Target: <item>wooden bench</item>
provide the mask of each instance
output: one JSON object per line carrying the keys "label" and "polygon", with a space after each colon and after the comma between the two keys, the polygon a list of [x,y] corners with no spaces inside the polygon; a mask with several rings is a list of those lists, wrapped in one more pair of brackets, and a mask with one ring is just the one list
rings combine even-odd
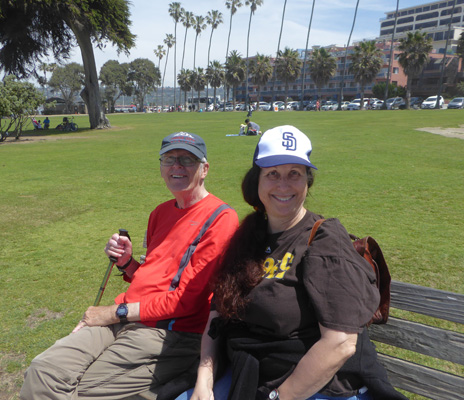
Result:
{"label": "wooden bench", "polygon": [[[379,359],[386,369],[392,384],[397,388],[432,399],[443,400],[453,400],[464,399],[464,377],[448,372],[444,372],[425,365],[427,360],[439,359],[450,362],[451,369],[462,372],[464,363],[464,295],[393,281],[391,288],[391,307],[397,309],[424,315],[438,319],[431,322],[427,318],[427,325],[402,318],[389,317],[388,323],[383,325],[370,325],[369,330],[370,338],[374,341],[428,356],[432,359],[421,356],[416,358],[424,360],[412,362],[379,352]],[[445,329],[432,325],[450,326],[453,328]]]}

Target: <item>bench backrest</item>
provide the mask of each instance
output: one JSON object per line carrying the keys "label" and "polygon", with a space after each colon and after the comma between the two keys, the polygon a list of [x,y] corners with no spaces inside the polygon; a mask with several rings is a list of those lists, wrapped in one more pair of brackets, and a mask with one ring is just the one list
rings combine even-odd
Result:
{"label": "bench backrest", "polygon": [[372,340],[441,360],[450,361],[453,373],[440,371],[429,366],[420,365],[425,363],[425,357],[414,357],[414,362],[408,361],[397,356],[395,351],[395,356],[379,353],[379,359],[387,370],[390,380],[395,387],[432,399],[443,400],[464,399],[464,377],[457,374],[464,375],[464,333],[464,295],[429,288],[400,282],[392,281],[391,294],[391,307],[439,319],[426,324],[410,321],[404,318],[390,317],[386,325],[370,325],[369,334]]}

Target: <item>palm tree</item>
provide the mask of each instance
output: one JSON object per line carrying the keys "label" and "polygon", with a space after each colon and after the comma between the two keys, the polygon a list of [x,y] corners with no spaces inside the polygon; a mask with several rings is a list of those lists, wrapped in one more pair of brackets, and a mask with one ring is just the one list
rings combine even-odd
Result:
{"label": "palm tree", "polygon": [[175,25],[174,26],[174,100],[173,98],[174,103],[174,107],[176,107],[176,67],[177,51],[176,53],[177,45],[177,24],[179,21],[181,17],[184,10],[181,6],[181,2],[173,2],[169,4],[169,14],[174,20]]}
{"label": "palm tree", "polygon": [[259,102],[261,99],[261,86],[265,85],[271,78],[273,73],[273,69],[270,62],[270,57],[258,53],[252,62],[250,66],[251,74],[251,82],[258,86],[258,96],[257,101]]}
{"label": "palm tree", "polygon": [[309,69],[309,73],[312,79],[315,83],[318,89],[318,99],[321,97],[320,92],[321,88],[327,84],[330,79],[335,75],[337,64],[336,60],[333,56],[329,54],[325,48],[318,48],[313,51],[310,59],[308,63]]}
{"label": "palm tree", "polygon": [[207,81],[206,78],[203,68],[196,68],[196,69],[192,71],[191,78],[192,88],[197,91],[197,110],[200,110],[200,93],[205,87]]}
{"label": "palm tree", "polygon": [[158,46],[154,51],[155,54],[158,59],[158,70],[161,71],[160,67],[161,59],[166,55],[166,51],[162,45],[158,45]]}
{"label": "palm tree", "polygon": [[408,31],[407,36],[408,37],[400,39],[400,44],[398,48],[401,52],[399,56],[398,60],[404,71],[407,76],[406,108],[409,108],[411,93],[412,80],[420,75],[429,58],[429,53],[433,50],[432,42],[432,38],[428,37],[425,32],[417,31],[413,33]]}
{"label": "palm tree", "polygon": [[[211,10],[213,11],[208,11],[206,18],[206,20],[207,24],[211,25],[211,31],[208,49],[207,64],[209,68],[210,62],[210,52],[212,40],[213,33],[216,28],[223,22],[222,13],[217,10]],[[207,82],[206,89],[206,96],[208,100],[208,84]]]}
{"label": "palm tree", "polygon": [[238,85],[243,82],[245,77],[246,71],[246,64],[240,54],[236,50],[232,50],[227,60],[225,66],[225,75],[226,81],[228,85],[232,86],[234,92],[233,99],[233,108],[235,111],[236,99],[236,90]]}
{"label": "palm tree", "polygon": [[194,16],[193,12],[188,11],[184,11],[181,18],[182,23],[185,28],[184,42],[183,47],[183,52],[181,65],[181,69],[183,69],[185,53],[185,51],[187,36],[188,29],[193,26],[194,22]]}
{"label": "palm tree", "polygon": [[285,83],[285,110],[287,107],[288,95],[289,83],[295,81],[299,77],[302,65],[302,61],[297,50],[289,49],[291,48],[287,47],[283,51],[279,51],[278,57],[276,60],[277,65],[276,70],[277,78]]}
{"label": "palm tree", "polygon": [[353,21],[351,29],[349,36],[348,41],[345,48],[345,53],[343,67],[340,86],[339,102],[338,106],[338,110],[341,110],[341,107],[343,99],[343,94],[345,75],[347,58],[349,45],[350,45],[351,38],[354,28],[359,4],[359,0],[357,0]]}
{"label": "palm tree", "polygon": [[45,63],[41,62],[39,66],[39,70],[44,73],[44,77],[38,77],[38,81],[40,85],[44,88],[46,87],[46,98],[48,98],[48,87],[47,72],[53,73],[58,66],[56,63]]}
{"label": "palm tree", "polygon": [[248,28],[247,39],[247,43],[246,66],[246,73],[245,86],[246,90],[245,99],[245,105],[249,104],[248,103],[248,88],[249,66],[249,40],[251,28],[251,22],[253,14],[254,14],[258,7],[262,5],[263,1],[264,0],[246,0],[244,5],[250,6],[250,14]]}
{"label": "palm tree", "polygon": [[189,93],[192,88],[191,83],[192,77],[191,79],[192,71],[188,69],[181,69],[180,73],[177,76],[177,80],[179,84],[180,89],[184,92],[184,101],[185,111],[187,108],[187,97],[188,91]]}
{"label": "palm tree", "polygon": [[446,37],[446,41],[445,48],[441,65],[441,71],[439,83],[439,90],[437,96],[435,108],[440,108],[440,104],[439,104],[443,88],[443,84],[445,69],[445,65],[447,56],[448,48],[450,37],[452,23],[455,10],[456,0],[453,0],[451,14],[449,19],[447,36]]}
{"label": "palm tree", "polygon": [[174,36],[171,34],[167,34],[165,39],[164,40],[165,45],[166,43],[167,49],[165,64],[162,81],[162,88],[161,103],[161,107],[164,107],[164,83],[166,71],[167,64],[169,55],[169,51],[172,46],[174,45],[175,41]]}
{"label": "palm tree", "polygon": [[227,9],[230,9],[230,16],[229,29],[227,45],[226,52],[226,62],[229,52],[229,48],[230,38],[232,26],[232,21],[233,15],[237,12],[238,8],[242,6],[243,5],[241,0],[226,0],[225,2]]}
{"label": "palm tree", "polygon": [[224,84],[225,78],[225,72],[224,67],[219,61],[215,60],[209,63],[209,65],[206,71],[206,75],[208,83],[214,88],[214,109],[216,109],[216,94],[217,88]]}
{"label": "palm tree", "polygon": [[185,52],[187,37],[188,29],[193,26],[194,20],[194,16],[193,12],[183,10],[183,12],[181,16],[181,21],[185,29],[182,58],[181,65],[181,70],[184,69],[184,64]]}
{"label": "palm tree", "polygon": [[195,40],[194,51],[194,58],[193,69],[195,70],[196,53],[197,41],[198,37],[205,28],[206,30],[207,25],[205,23],[205,19],[202,15],[198,15],[194,17],[194,22],[193,26],[195,30],[196,34]]}
{"label": "palm tree", "polygon": [[351,58],[351,65],[350,70],[354,75],[354,80],[360,84],[361,99],[360,109],[363,109],[364,105],[364,94],[365,86],[373,81],[382,68],[382,52],[376,45],[374,40],[370,41],[365,41],[354,47],[354,52]]}
{"label": "palm tree", "polygon": [[302,91],[300,101],[300,110],[303,110],[304,93],[305,89],[306,71],[306,65],[308,50],[309,39],[311,28],[314,11],[316,0],[313,0],[312,9],[308,27],[306,42],[304,57],[302,71]]}
{"label": "palm tree", "polygon": [[384,104],[382,105],[382,109],[387,109],[387,105],[386,100],[388,99],[391,74],[391,67],[393,60],[394,39],[396,31],[397,22],[398,18],[399,0],[397,0],[396,10],[395,15],[395,20],[393,29],[392,33],[390,49],[389,63],[388,67],[384,96]]}
{"label": "palm tree", "polygon": [[[281,24],[277,47],[276,56],[276,58],[279,53],[280,49],[281,38],[283,30],[284,19],[285,15],[287,0],[285,0],[284,3],[282,14]],[[272,106],[275,100],[274,94],[276,79],[276,64],[274,61],[273,76],[273,80],[271,92],[271,104]]]}
{"label": "palm tree", "polygon": [[[232,27],[232,21],[233,15],[237,12],[238,8],[242,6],[243,5],[241,0],[226,0],[225,3],[227,8],[230,9],[230,15],[229,28],[227,44],[226,51],[225,59],[227,64],[227,61],[229,53],[229,46]],[[225,101],[229,99],[229,86],[226,81],[226,97]],[[225,108],[224,106],[224,110],[225,112]]]}

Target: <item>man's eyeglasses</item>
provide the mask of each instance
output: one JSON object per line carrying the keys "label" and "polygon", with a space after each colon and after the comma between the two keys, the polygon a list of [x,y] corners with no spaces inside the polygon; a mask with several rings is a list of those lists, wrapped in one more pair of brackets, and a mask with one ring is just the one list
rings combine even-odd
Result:
{"label": "man's eyeglasses", "polygon": [[159,159],[162,166],[172,166],[177,162],[182,166],[187,167],[191,167],[198,163],[202,162],[201,160],[195,157],[185,155],[183,156],[178,157],[172,156],[163,156]]}

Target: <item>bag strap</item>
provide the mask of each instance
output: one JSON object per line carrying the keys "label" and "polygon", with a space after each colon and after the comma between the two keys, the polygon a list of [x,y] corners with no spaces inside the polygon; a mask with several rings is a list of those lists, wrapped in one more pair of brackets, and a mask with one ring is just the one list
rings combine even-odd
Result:
{"label": "bag strap", "polygon": [[319,227],[325,220],[326,219],[318,219],[314,224],[311,230],[307,245],[309,246],[313,240],[316,234]]}

